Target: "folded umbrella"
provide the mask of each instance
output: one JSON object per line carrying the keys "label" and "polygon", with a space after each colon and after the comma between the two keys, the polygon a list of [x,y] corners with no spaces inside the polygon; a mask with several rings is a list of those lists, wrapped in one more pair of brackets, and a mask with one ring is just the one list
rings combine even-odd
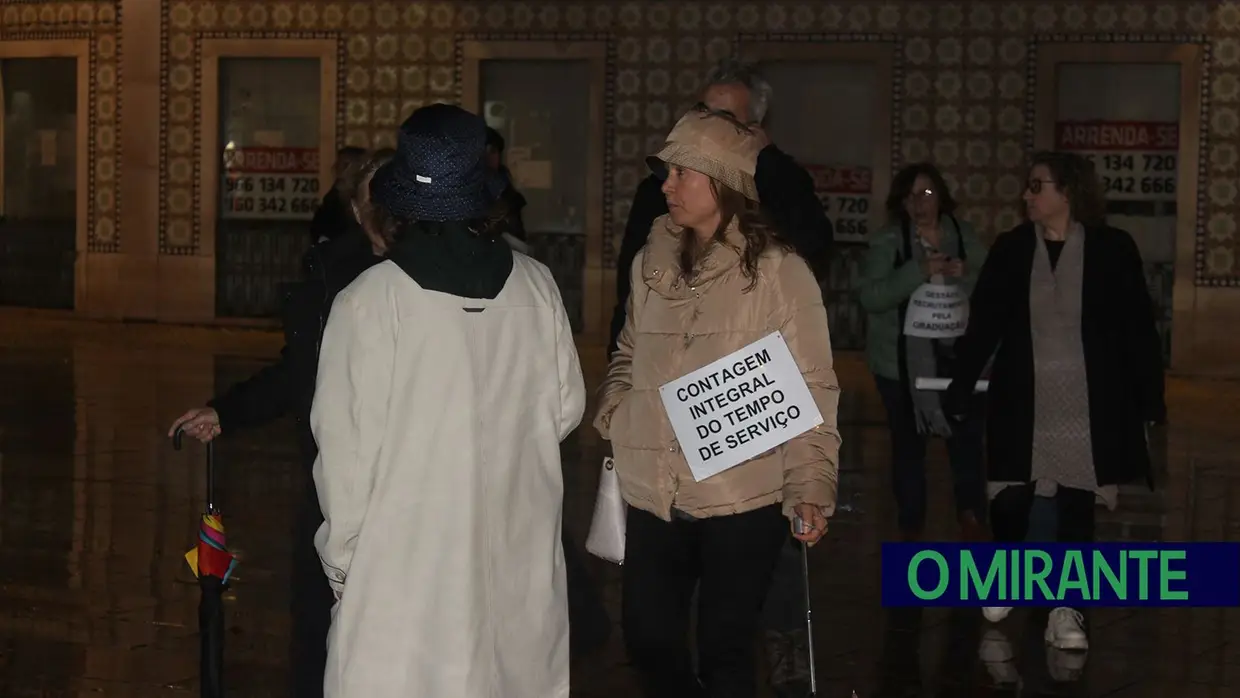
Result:
{"label": "folded umbrella", "polygon": [[197,545],[185,554],[185,558],[195,576],[201,579],[204,575],[218,578],[225,586],[230,579],[237,562],[236,556],[228,551],[226,540],[226,535],[221,515],[217,513],[203,513],[199,529],[199,539]]}
{"label": "folded umbrella", "polygon": [[[223,677],[224,623],[222,595],[227,586],[237,561],[235,556],[228,550],[222,517],[214,505],[214,444],[208,441],[207,448],[206,496],[207,500],[206,512],[201,517],[197,545],[184,556],[198,579],[201,592],[199,609],[200,659],[200,698],[221,698],[225,695]],[[177,430],[173,438],[174,447],[180,451],[183,431]]]}

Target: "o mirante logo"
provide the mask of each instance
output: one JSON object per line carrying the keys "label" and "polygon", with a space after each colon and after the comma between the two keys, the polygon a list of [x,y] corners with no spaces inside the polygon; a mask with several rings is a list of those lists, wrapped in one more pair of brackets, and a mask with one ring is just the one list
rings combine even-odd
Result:
{"label": "o mirante logo", "polygon": [[1167,543],[1163,544],[1068,544],[1012,545],[982,544],[884,544],[882,560],[883,601],[885,606],[1139,606],[1143,605],[1212,607],[1240,605],[1240,543]]}

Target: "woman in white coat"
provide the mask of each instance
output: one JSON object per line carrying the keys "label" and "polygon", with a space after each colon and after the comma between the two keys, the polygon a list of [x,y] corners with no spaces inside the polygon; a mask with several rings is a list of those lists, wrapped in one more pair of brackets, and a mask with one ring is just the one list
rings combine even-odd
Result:
{"label": "woman in white coat", "polygon": [[562,491],[559,443],[579,424],[585,405],[584,383],[566,312],[548,268],[510,249],[484,218],[491,205],[484,161],[485,126],[481,118],[452,105],[432,105],[416,111],[401,127],[396,157],[376,173],[371,185],[372,202],[389,249],[388,260],[368,270],[337,296],[324,336],[311,424],[321,452],[313,470],[325,521],[315,540],[325,571],[339,599],[333,615],[324,688],[326,698],[567,698],[569,691],[569,639],[564,562],[560,536]]}

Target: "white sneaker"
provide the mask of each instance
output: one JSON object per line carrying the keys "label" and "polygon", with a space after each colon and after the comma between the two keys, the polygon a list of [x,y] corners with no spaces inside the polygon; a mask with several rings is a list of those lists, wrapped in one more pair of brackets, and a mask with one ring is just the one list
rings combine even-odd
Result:
{"label": "white sneaker", "polygon": [[984,634],[979,647],[979,657],[984,664],[996,687],[1019,686],[1022,681],[1014,661],[1015,655],[1009,640],[999,630],[991,629]]}
{"label": "white sneaker", "polygon": [[1047,662],[1049,674],[1054,681],[1063,683],[1079,681],[1083,674],[1087,656],[1087,652],[1079,651],[1064,651],[1053,647],[1047,650]]}
{"label": "white sneaker", "polygon": [[997,630],[992,629],[986,631],[979,646],[979,658],[986,663],[1002,663],[1014,661],[1015,655],[1010,642],[1004,634]]}
{"label": "white sneaker", "polygon": [[1059,607],[1051,611],[1044,637],[1046,642],[1055,648],[1063,650],[1088,650],[1088,641],[1083,626],[1083,615],[1078,611],[1065,607]]}
{"label": "white sneaker", "polygon": [[1013,610],[1012,607],[983,607],[983,613],[986,619],[993,623],[998,623],[1005,619],[1010,613]]}

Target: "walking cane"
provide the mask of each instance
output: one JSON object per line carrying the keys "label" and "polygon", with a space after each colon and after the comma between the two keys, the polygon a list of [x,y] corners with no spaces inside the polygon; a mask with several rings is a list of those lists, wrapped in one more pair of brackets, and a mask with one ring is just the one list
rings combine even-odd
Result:
{"label": "walking cane", "polygon": [[[806,624],[808,639],[807,647],[809,657],[810,689],[809,698],[817,698],[816,668],[812,616],[812,611],[809,582],[809,576],[808,545],[802,542],[801,547],[803,587],[806,611]],[[797,521],[798,532],[804,530],[804,524],[798,516]],[[858,698],[858,694],[854,690],[851,694],[851,698]]]}
{"label": "walking cane", "polygon": [[811,698],[817,696],[816,666],[815,657],[812,611],[809,582],[809,576],[808,545],[802,541],[801,545],[802,559],[802,572],[806,612],[805,616],[808,640],[807,645],[809,660],[809,670],[810,694]]}
{"label": "walking cane", "polygon": [[[807,634],[807,647],[809,659],[810,698],[817,697],[816,669],[810,588],[809,581],[809,573],[808,544],[801,542],[802,580],[803,584],[805,607],[805,615]],[[806,528],[805,521],[798,516],[794,520],[796,533],[804,534]]]}

